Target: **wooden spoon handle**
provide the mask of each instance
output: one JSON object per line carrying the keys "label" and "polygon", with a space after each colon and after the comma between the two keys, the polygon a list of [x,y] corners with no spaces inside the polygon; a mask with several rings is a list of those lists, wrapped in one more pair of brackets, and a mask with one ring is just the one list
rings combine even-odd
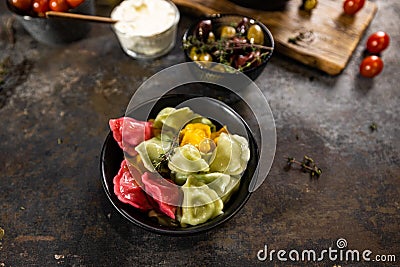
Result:
{"label": "wooden spoon handle", "polygon": [[113,24],[117,22],[117,20],[112,19],[108,17],[104,17],[91,15],[78,14],[74,13],[62,12],[52,11],[48,11],[45,13],[46,17],[59,17],[63,18],[76,19],[94,22],[109,23]]}

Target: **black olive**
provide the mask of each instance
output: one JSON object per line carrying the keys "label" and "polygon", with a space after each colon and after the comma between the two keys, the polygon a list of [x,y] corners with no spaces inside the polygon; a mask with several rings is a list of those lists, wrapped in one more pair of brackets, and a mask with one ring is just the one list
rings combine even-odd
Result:
{"label": "black olive", "polygon": [[249,27],[249,19],[245,17],[243,17],[241,21],[238,23],[237,28],[238,29],[236,29],[239,34],[244,35],[247,31]]}
{"label": "black olive", "polygon": [[205,42],[207,41],[209,34],[210,33],[212,29],[212,25],[211,20],[204,20],[200,22],[199,23],[196,28],[194,34],[197,39],[202,41]]}

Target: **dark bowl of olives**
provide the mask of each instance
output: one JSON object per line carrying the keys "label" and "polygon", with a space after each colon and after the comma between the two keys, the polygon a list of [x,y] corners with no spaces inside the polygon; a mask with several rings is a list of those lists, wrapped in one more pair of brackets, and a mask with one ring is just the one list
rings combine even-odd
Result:
{"label": "dark bowl of olives", "polygon": [[251,79],[255,80],[262,72],[266,66],[272,55],[274,50],[274,40],[272,35],[268,28],[261,22],[251,18],[240,15],[230,14],[218,14],[201,18],[190,26],[186,31],[183,37],[183,47],[185,55],[187,61],[197,63],[202,72],[209,76],[225,78],[229,78],[229,75],[234,75],[241,71]]}

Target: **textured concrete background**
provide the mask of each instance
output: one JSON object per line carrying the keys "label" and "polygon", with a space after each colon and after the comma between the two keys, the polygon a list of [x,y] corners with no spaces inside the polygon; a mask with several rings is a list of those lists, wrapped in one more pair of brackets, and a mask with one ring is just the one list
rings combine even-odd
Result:
{"label": "textured concrete background", "polygon": [[[0,86],[0,116],[2,128],[0,132],[0,226],[6,233],[0,243],[0,266],[173,266],[223,266],[284,265],[277,260],[263,262],[257,261],[257,252],[267,244],[269,250],[314,249],[318,251],[335,246],[337,238],[346,238],[349,249],[371,250],[374,254],[395,254],[398,262],[382,266],[398,266],[400,262],[400,104],[399,78],[400,68],[400,2],[396,0],[375,1],[379,8],[377,14],[343,73],[335,78],[276,54],[256,82],[263,91],[269,102],[276,120],[277,132],[277,153],[270,174],[260,189],[253,194],[245,207],[231,220],[219,228],[206,234],[184,238],[159,236],[128,225],[114,211],[107,202],[101,186],[99,174],[99,158],[101,147],[108,132],[108,119],[122,114],[132,94],[144,80],[161,69],[185,60],[179,43],[169,55],[153,61],[136,61],[126,56],[122,51],[109,25],[93,24],[91,33],[86,39],[63,47],[49,47],[34,41],[18,23],[14,22],[15,40],[11,40],[7,30],[12,16],[6,9],[3,0],[0,4],[0,59],[7,70],[7,76],[2,71],[3,82]],[[367,79],[358,76],[358,66],[361,61],[367,35],[382,29],[391,35],[391,46],[382,54],[385,67],[379,77]],[[284,171],[285,157],[302,158],[305,153],[314,158],[324,172],[319,180],[310,180],[307,174],[294,170]],[[287,262],[288,266],[349,266],[365,266],[366,263],[331,261],[326,259],[323,263]],[[191,19],[184,15],[180,23],[179,40]],[[372,122],[377,122],[378,130],[371,133],[369,127]],[[371,266],[381,266],[375,261]]]}

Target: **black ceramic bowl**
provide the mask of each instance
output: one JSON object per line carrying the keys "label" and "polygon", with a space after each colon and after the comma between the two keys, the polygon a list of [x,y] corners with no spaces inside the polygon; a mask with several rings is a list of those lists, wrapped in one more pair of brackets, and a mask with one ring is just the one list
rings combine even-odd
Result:
{"label": "black ceramic bowl", "polygon": [[[266,66],[271,57],[273,53],[274,47],[274,39],[271,33],[267,27],[262,23],[252,18],[248,17],[242,15],[232,14],[215,14],[207,17],[203,17],[193,23],[185,32],[183,37],[182,44],[184,48],[185,57],[187,62],[194,62],[190,56],[191,47],[187,45],[192,37],[198,25],[201,21],[210,20],[212,25],[212,31],[217,32],[219,27],[224,26],[230,26],[238,23],[245,17],[249,20],[250,24],[251,25],[255,24],[261,27],[261,29],[264,35],[264,41],[263,45],[271,48],[270,53],[265,57],[263,59],[261,63],[255,67],[245,68],[242,72],[250,78],[250,79],[255,80],[262,72]],[[235,73],[223,72],[211,70],[211,69],[206,67],[205,68],[203,64],[199,65],[203,72],[206,72],[207,76],[214,76],[215,79],[222,78],[229,78],[229,75],[235,75]]]}
{"label": "black ceramic bowl", "polygon": [[[231,132],[240,134],[248,137],[249,145],[251,156],[246,170],[242,176],[239,189],[224,206],[224,213],[205,223],[195,226],[185,227],[187,228],[160,225],[158,222],[150,218],[147,214],[119,201],[113,191],[113,178],[117,173],[124,156],[122,151],[118,145],[114,140],[111,131],[108,135],[103,146],[101,153],[100,169],[101,173],[101,180],[107,197],[116,210],[130,223],[155,233],[176,236],[182,236],[196,234],[208,231],[222,224],[230,219],[245,205],[251,194],[249,187],[252,178],[257,168],[258,158],[258,151],[256,142],[252,132],[243,118],[224,102],[209,98],[207,102],[209,112],[215,113],[214,121],[223,125],[227,125]],[[197,98],[200,94],[174,94],[164,95],[161,99],[147,102],[134,109],[130,114],[137,119],[144,120],[155,117],[160,110],[166,107],[187,106],[196,112],[201,113],[198,109],[205,107],[196,105]],[[244,103],[238,103],[235,98],[232,102],[232,106],[243,106]],[[147,116],[149,108],[151,109],[150,115]],[[251,115],[246,119],[252,119]],[[240,133],[243,129],[246,133]]]}
{"label": "black ceramic bowl", "polygon": [[[68,44],[84,38],[89,32],[91,28],[90,22],[71,19],[52,17],[47,18],[25,15],[11,6],[9,2],[11,0],[5,0],[10,11],[13,12],[16,18],[23,26],[28,33],[37,41],[51,46]],[[95,4],[94,0],[86,0],[77,7],[68,11],[68,12],[75,13],[93,15],[95,14]]]}

